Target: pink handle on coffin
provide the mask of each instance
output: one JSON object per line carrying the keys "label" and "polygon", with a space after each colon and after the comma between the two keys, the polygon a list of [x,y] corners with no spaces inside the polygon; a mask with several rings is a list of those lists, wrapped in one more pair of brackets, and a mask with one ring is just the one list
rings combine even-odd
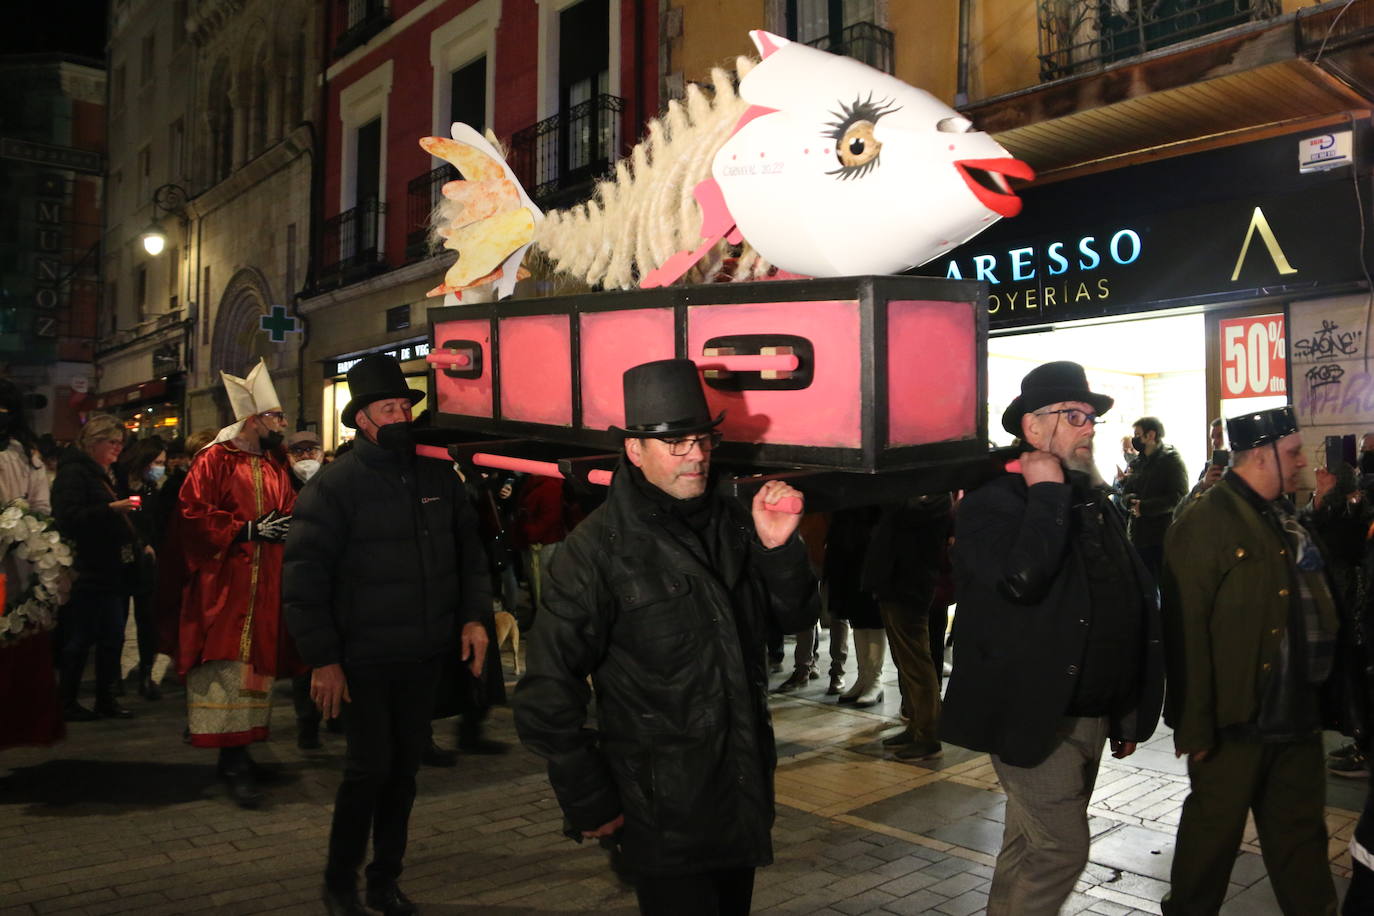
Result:
{"label": "pink handle on coffin", "polygon": [[[474,465],[532,474],[537,476],[556,477],[560,478],[564,476],[555,463],[480,453],[475,453],[471,459]],[[417,445],[416,452],[419,456],[451,461],[452,458],[447,449],[439,446]],[[608,487],[611,482],[612,472],[598,469],[588,471],[587,478],[590,483]]]}
{"label": "pink handle on coffin", "polygon": [[793,354],[782,354],[778,355],[740,355],[718,356],[697,356],[691,358],[699,369],[721,369],[733,372],[794,371],[800,366],[799,358]]}
{"label": "pink handle on coffin", "polygon": [[[470,459],[474,465],[550,477],[564,477],[556,463],[474,452]],[[448,461],[453,460],[445,447],[426,445],[416,445],[416,455]],[[774,511],[796,514],[802,512],[802,501],[795,497],[785,497],[769,508]],[[587,480],[595,485],[609,486],[613,476],[611,471],[594,469],[587,472]]]}
{"label": "pink handle on coffin", "polygon": [[469,368],[472,364],[472,358],[469,352],[461,352],[435,351],[426,355],[425,360],[430,364],[448,369],[459,368]]}
{"label": "pink handle on coffin", "polygon": [[563,477],[556,463],[483,453],[474,453],[470,459],[474,465],[547,477]]}

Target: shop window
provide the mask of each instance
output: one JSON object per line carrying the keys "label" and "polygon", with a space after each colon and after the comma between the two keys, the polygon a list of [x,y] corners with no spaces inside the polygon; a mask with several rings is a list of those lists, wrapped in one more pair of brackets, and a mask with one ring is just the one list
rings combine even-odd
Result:
{"label": "shop window", "polygon": [[411,325],[411,304],[404,304],[386,310],[386,332],[394,332],[408,329]]}

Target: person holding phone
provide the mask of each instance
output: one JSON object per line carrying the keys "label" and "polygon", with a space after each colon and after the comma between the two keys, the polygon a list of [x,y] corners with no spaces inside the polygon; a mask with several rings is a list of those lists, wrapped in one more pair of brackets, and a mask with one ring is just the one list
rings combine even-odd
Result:
{"label": "person holding phone", "polygon": [[1139,418],[1133,425],[1132,446],[1137,454],[1120,486],[1124,505],[1128,512],[1128,537],[1156,581],[1162,561],[1164,536],[1171,522],[1175,507],[1188,492],[1187,475],[1182,459],[1173,447],[1164,443],[1164,426],[1158,418],[1148,416]]}

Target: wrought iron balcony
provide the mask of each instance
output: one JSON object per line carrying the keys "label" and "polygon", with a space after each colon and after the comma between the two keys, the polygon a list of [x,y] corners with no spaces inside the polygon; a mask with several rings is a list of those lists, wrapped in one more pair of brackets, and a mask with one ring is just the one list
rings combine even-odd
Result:
{"label": "wrought iron balcony", "polygon": [[1038,0],[1041,77],[1044,82],[1097,70],[1117,62],[1244,23],[1272,18],[1281,14],[1280,0]]}
{"label": "wrought iron balcony", "polygon": [[894,73],[894,33],[870,22],[863,21],[854,23],[840,31],[837,36],[833,34],[808,42],[813,47],[836,54],[850,57],[889,74]]}
{"label": "wrought iron balcony", "polygon": [[338,9],[343,15],[341,22],[342,30],[338,33],[333,50],[333,56],[337,58],[362,45],[386,28],[392,21],[388,8],[388,0],[338,0]]}
{"label": "wrought iron balcony", "polygon": [[405,254],[408,263],[429,256],[429,224],[431,213],[442,198],[442,189],[445,183],[460,177],[457,169],[446,163],[411,180],[407,187],[407,224],[408,228]]}
{"label": "wrought iron balcony", "polygon": [[368,199],[361,204],[324,221],[321,237],[320,272],[319,284],[326,287],[343,285],[379,272],[385,268],[379,245],[379,232],[386,205],[374,199]]}
{"label": "wrought iron balcony", "polygon": [[621,120],[625,100],[609,95],[598,95],[515,133],[511,139],[511,167],[534,201],[545,209],[567,206],[589,198],[597,179],[608,172],[620,152]]}

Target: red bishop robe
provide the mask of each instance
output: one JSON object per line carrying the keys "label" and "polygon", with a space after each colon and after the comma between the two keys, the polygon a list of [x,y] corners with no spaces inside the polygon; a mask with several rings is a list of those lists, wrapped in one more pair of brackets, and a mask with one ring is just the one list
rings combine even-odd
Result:
{"label": "red bishop robe", "polygon": [[290,515],[296,497],[285,467],[269,456],[250,454],[225,441],[211,446],[193,462],[180,493],[179,539],[184,558],[186,578],[181,601],[177,669],[182,675],[203,662],[226,660],[246,661],[260,676],[289,676],[304,670],[282,620],[280,596],[284,545],[235,539],[244,524],[274,509]]}

